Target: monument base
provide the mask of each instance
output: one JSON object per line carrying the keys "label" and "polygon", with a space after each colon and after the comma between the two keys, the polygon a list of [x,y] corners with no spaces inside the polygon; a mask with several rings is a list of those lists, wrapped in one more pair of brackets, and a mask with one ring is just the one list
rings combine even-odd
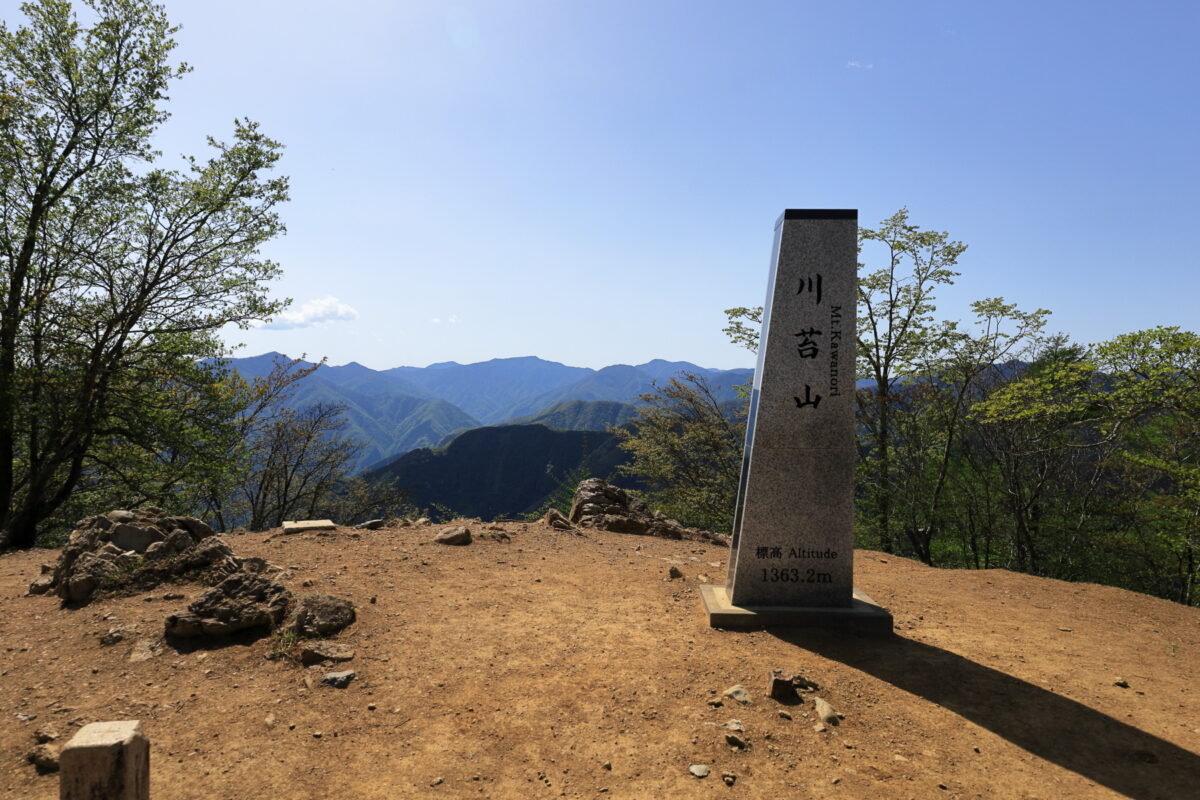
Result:
{"label": "monument base", "polygon": [[890,613],[876,604],[865,594],[855,589],[850,607],[794,607],[774,606],[742,607],[731,605],[725,585],[702,584],[699,589],[711,627],[735,630],[751,630],[772,627],[816,627],[874,634],[891,634],[893,630],[893,619]]}

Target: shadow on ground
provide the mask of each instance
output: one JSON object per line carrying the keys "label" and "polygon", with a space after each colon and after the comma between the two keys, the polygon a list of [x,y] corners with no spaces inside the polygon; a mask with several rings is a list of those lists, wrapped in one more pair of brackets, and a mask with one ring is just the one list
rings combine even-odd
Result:
{"label": "shadow on ground", "polygon": [[849,637],[826,631],[777,629],[769,631],[781,640],[860,670],[954,712],[1035,755],[1136,800],[1174,800],[1200,796],[1200,756],[1082,704],[945,650],[899,636]]}

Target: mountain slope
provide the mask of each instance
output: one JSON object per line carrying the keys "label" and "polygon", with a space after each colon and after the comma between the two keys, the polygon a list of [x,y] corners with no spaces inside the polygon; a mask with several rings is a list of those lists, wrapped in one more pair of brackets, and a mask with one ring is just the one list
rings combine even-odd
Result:
{"label": "mountain slope", "polygon": [[499,424],[506,425],[539,424],[562,430],[581,430],[602,431],[625,424],[637,414],[637,407],[631,404],[612,401],[596,401],[573,400],[557,403],[537,414],[522,418],[508,420]]}
{"label": "mountain slope", "polygon": [[585,368],[572,367],[530,356],[498,359],[466,365],[451,362],[423,368],[399,367],[384,371],[383,374],[412,383],[428,393],[446,400],[486,424],[507,418],[506,408],[579,380],[593,371]]}
{"label": "mountain slope", "polygon": [[543,425],[508,425],[478,428],[461,433],[442,449],[421,448],[408,453],[386,465],[363,473],[367,480],[396,481],[400,487],[409,491],[413,502],[419,507],[442,505],[462,514],[489,519],[502,515],[515,516],[536,507],[557,488],[564,475],[580,465],[589,476],[608,478],[626,456],[616,446],[615,436],[606,432],[553,430]]}

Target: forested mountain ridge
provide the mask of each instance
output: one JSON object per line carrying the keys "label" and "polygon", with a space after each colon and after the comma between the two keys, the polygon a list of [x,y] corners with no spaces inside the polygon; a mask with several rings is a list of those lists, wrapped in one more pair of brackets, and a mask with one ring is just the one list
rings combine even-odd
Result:
{"label": "forested mountain ridge", "polygon": [[513,516],[533,510],[573,472],[607,479],[628,456],[617,447],[616,437],[609,432],[556,430],[537,424],[492,426],[465,431],[443,448],[414,450],[381,467],[363,473],[368,483],[394,483],[408,491],[410,503],[422,508],[441,506],[460,514],[490,519],[499,516]]}
{"label": "forested mountain ridge", "polygon": [[[752,373],[745,369],[726,370],[704,369],[688,362],[669,362],[659,359],[638,366],[616,365],[597,370],[568,366],[534,357],[495,359],[474,364],[440,363],[421,368],[407,366],[378,371],[354,362],[336,367],[299,360],[297,368],[317,367],[298,383],[287,404],[298,409],[318,402],[343,406],[346,424],[342,433],[364,446],[353,466],[357,469],[374,469],[414,449],[445,444],[463,431],[491,424],[542,422],[560,429],[604,430],[608,424],[621,424],[631,418],[638,397],[683,371],[706,377],[719,399],[727,401],[736,398],[736,386],[748,381]],[[275,352],[246,358],[228,358],[227,365],[246,380],[265,377],[276,363],[291,359]]]}

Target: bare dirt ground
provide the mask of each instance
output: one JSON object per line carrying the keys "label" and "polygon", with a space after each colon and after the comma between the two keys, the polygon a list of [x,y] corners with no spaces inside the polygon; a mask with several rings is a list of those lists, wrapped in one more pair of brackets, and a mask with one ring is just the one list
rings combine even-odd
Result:
{"label": "bare dirt ground", "polygon": [[[226,537],[239,556],[262,556],[287,569],[284,581],[296,594],[315,591],[353,599],[359,620],[336,638],[357,650],[354,661],[331,668],[266,659],[271,637],[185,651],[167,647],[148,659],[144,641],[160,637],[165,616],[195,598],[204,587],[188,583],[66,611],[53,596],[23,596],[49,551],[0,556],[0,796],[33,800],[57,798],[58,777],[38,774],[25,759],[37,727],[51,725],[64,741],[82,724],[100,720],[141,719],[150,739],[154,800],[280,798],[1045,798],[1200,799],[1200,611],[1113,588],[1057,582],[1001,571],[942,571],[871,551],[856,552],[857,584],[896,616],[896,636],[877,638],[817,632],[724,632],[708,628],[696,587],[704,575],[720,580],[729,550],[717,546],[600,532],[577,536],[534,524],[504,523],[511,542],[479,539],[465,548],[433,544],[434,527],[269,538],[269,533]],[[816,732],[812,696],[790,707],[767,697],[767,677],[774,667],[804,674],[845,717],[840,725]],[[348,667],[358,675],[346,690],[321,686],[324,672]],[[734,751],[718,724],[740,719],[749,748]],[[738,682],[751,690],[751,704],[708,702]],[[99,635],[121,625],[138,631],[115,645],[101,645]],[[711,767],[705,779],[689,774],[693,763]],[[187,599],[164,601],[163,594],[177,591]],[[673,563],[685,577],[668,580]],[[466,522],[477,535],[489,526]]]}

